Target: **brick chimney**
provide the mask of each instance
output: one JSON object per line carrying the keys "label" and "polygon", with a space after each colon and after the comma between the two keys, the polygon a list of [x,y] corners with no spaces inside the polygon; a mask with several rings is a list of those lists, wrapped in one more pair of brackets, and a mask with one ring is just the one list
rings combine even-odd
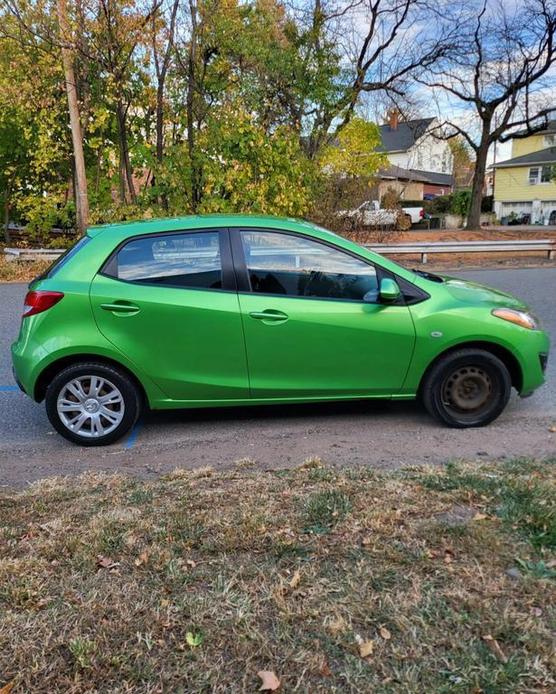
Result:
{"label": "brick chimney", "polygon": [[391,130],[397,130],[399,122],[399,112],[396,108],[392,108],[388,113],[388,120]]}

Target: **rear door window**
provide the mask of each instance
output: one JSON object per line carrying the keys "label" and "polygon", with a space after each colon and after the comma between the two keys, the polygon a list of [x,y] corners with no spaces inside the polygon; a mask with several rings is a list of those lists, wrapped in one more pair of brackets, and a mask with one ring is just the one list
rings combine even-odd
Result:
{"label": "rear door window", "polygon": [[216,230],[190,233],[166,234],[132,239],[119,249],[104,269],[103,274],[128,282],[143,284],[153,284],[161,286],[206,289],[222,289],[222,268],[219,232]]}

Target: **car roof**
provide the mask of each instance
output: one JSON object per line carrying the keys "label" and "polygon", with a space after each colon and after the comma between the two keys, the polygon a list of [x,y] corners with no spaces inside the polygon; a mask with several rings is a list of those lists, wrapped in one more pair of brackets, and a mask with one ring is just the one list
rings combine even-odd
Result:
{"label": "car roof", "polygon": [[293,218],[264,215],[226,214],[208,214],[206,215],[195,215],[121,222],[94,226],[88,228],[87,235],[93,237],[101,233],[111,232],[119,237],[127,238],[140,235],[163,232],[199,229],[204,229],[212,227],[259,227],[282,229],[311,233],[322,238],[330,237],[337,238],[336,234],[307,221]]}

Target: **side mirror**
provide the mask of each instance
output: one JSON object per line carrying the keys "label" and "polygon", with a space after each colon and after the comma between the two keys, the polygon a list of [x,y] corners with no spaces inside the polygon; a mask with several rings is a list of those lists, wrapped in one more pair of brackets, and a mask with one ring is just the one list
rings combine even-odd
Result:
{"label": "side mirror", "polygon": [[396,281],[390,278],[383,278],[380,283],[379,296],[382,301],[386,303],[390,303],[398,300],[401,295],[401,291],[399,286]]}

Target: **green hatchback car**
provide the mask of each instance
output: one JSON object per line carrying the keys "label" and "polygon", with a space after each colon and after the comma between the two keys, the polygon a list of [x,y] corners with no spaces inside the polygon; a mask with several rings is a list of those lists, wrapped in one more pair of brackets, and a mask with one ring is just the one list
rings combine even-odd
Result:
{"label": "green hatchback car", "polygon": [[524,397],[543,384],[549,346],[549,339],[527,307],[513,296],[466,281],[406,269],[368,249],[307,222],[260,216],[195,216],[94,227],[29,287],[19,337],[12,347],[15,376],[22,390],[38,402],[45,400],[48,417],[58,433],[81,445],[109,444],[131,429],[143,408],[162,409],[381,398],[403,400],[419,397],[428,411],[445,425],[472,428],[490,423],[504,410],[513,387]]}

